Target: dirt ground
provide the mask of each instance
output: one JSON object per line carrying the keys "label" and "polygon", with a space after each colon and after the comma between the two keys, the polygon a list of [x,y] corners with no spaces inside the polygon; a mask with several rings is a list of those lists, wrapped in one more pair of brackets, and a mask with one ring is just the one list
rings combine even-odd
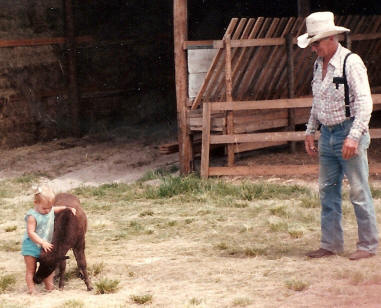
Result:
{"label": "dirt ground", "polygon": [[[340,286],[335,285],[336,281],[327,281],[324,275],[330,272],[323,261],[311,262],[300,255],[288,256],[290,267],[281,270],[292,273],[295,269],[295,262],[301,262],[303,270],[312,266],[322,266],[321,285],[301,293],[289,293],[287,302],[277,302],[277,298],[267,299],[264,303],[259,299],[245,305],[245,294],[252,291],[259,296],[274,293],[274,289],[283,292],[276,280],[270,278],[268,284],[260,286],[253,284],[257,275],[271,276],[276,274],[276,261],[272,263],[260,258],[241,259],[233,258],[221,263],[213,257],[203,253],[205,247],[198,247],[197,241],[185,244],[179,237],[163,243],[139,243],[140,251],[136,253],[134,243],[130,242],[128,246],[114,256],[117,265],[122,258],[127,265],[124,271],[141,271],[134,287],[134,292],[145,291],[151,286],[151,290],[162,297],[153,306],[163,307],[320,307],[320,300],[329,289],[340,295],[331,302],[334,304],[322,307],[379,307],[381,290],[381,285],[365,285],[360,288],[346,285]],[[159,145],[175,140],[175,134],[169,131],[160,133],[160,138],[155,133],[149,134],[135,132],[133,137],[121,134],[98,137],[70,138],[7,150],[1,150],[0,173],[1,180],[28,174],[42,175],[49,179],[56,192],[69,190],[82,185],[99,185],[104,183],[119,182],[132,183],[151,170],[178,164],[178,153],[167,155],[161,155],[158,149]],[[289,183],[301,182],[316,185],[316,169],[308,169],[317,162],[304,153],[302,145],[298,145],[297,153],[289,154],[285,148],[258,151],[250,155],[239,154],[239,162],[256,165],[259,179]],[[62,307],[56,306],[61,298],[89,298],[95,307],[103,302],[104,307],[119,307],[111,295],[105,295],[101,298],[87,294],[81,282],[77,285],[82,291],[68,289],[63,292],[55,291],[49,295],[43,293],[37,297],[41,299],[39,307]],[[381,162],[381,142],[375,141],[369,151],[369,158],[372,183],[380,183],[381,173],[378,169]],[[19,293],[21,303],[30,302],[30,307],[37,307],[37,301]],[[331,260],[331,265],[339,267],[349,262],[340,257],[336,257]],[[208,304],[191,300],[202,293],[211,299]],[[262,164],[279,166],[279,173],[261,168]],[[297,164],[301,167],[287,171],[287,164]],[[376,269],[380,256],[372,260],[372,265]],[[8,264],[2,264],[2,267],[13,267],[11,259]],[[0,307],[8,307],[5,302],[0,302]],[[354,266],[361,272],[361,263]],[[225,298],[226,290],[231,290],[230,295]],[[329,299],[325,298],[323,303],[330,303]],[[0,298],[6,301],[6,295]],[[48,295],[52,300],[46,300]],[[204,273],[202,277],[197,274]]]}
{"label": "dirt ground", "polygon": [[[172,131],[161,137],[143,135],[138,138],[131,138],[118,136],[73,138],[64,139],[11,149],[4,149],[0,150],[1,159],[0,164],[0,180],[30,174],[46,176],[57,191],[66,191],[81,185],[99,185],[105,183],[119,182],[130,183],[138,179],[149,171],[170,166],[179,166],[178,153],[164,155],[159,153],[159,146],[165,143],[176,142],[176,137]],[[237,154],[236,159],[237,165],[248,165],[253,166],[254,179],[263,179],[278,177],[292,179],[298,179],[309,182],[316,181],[318,168],[317,159],[309,157],[304,151],[302,143],[297,143],[295,153],[290,153],[287,147],[278,147]],[[370,179],[376,181],[381,180],[381,140],[373,140],[368,152],[370,171]],[[214,164],[224,165],[224,158],[218,153],[212,157]],[[200,164],[196,157],[195,166]]]}

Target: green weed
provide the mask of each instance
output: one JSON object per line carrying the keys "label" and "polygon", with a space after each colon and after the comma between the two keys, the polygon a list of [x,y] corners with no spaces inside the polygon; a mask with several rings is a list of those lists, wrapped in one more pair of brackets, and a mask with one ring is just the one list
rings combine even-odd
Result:
{"label": "green weed", "polygon": [[84,302],[80,300],[67,300],[61,305],[56,307],[59,308],[81,308],[85,307]]}
{"label": "green weed", "polygon": [[94,264],[89,267],[89,271],[90,275],[94,276],[98,276],[100,274],[104,271],[105,265],[103,262],[99,262]]}
{"label": "green weed", "polygon": [[103,278],[96,283],[95,282],[96,294],[107,294],[114,293],[118,290],[118,286],[120,282],[119,280],[113,280],[111,279]]}
{"label": "green weed", "polygon": [[252,304],[252,300],[251,300],[248,298],[237,298],[233,300],[232,306],[235,307],[245,307]]}
{"label": "green weed", "polygon": [[302,198],[301,197],[300,203],[302,208],[320,208],[320,200],[318,196],[319,195],[313,195],[309,196],[306,196]]}
{"label": "green weed", "polygon": [[131,299],[134,303],[142,305],[152,303],[152,295],[148,294],[144,295],[131,295]]}
{"label": "green weed", "polygon": [[302,291],[308,288],[309,284],[306,282],[299,280],[287,280],[285,284],[288,289],[295,291]]}
{"label": "green weed", "polygon": [[4,229],[6,233],[7,232],[12,232],[17,230],[17,226],[15,225],[11,226],[9,226]]}
{"label": "green weed", "polygon": [[375,199],[381,199],[381,189],[376,189],[378,188],[371,187],[372,198],[373,197]]}
{"label": "green weed", "polygon": [[7,274],[0,277],[0,294],[11,289],[12,289],[16,282],[16,277],[13,275]]}
{"label": "green weed", "polygon": [[21,245],[20,241],[1,241],[0,244],[0,250],[2,250],[8,252],[13,252],[20,251],[21,249]]}

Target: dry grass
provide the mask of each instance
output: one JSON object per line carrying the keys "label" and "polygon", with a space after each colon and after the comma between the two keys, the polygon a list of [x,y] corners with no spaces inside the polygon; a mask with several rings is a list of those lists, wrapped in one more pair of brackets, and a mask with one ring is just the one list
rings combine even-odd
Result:
{"label": "dry grass", "polygon": [[[16,179],[2,183],[0,226],[0,269],[4,274],[16,277],[15,284],[0,295],[0,307],[121,307],[148,304],[153,307],[353,307],[353,303],[380,303],[376,295],[381,293],[381,274],[379,270],[380,256],[354,263],[345,258],[355,247],[357,237],[356,224],[351,206],[347,200],[343,204],[346,250],[343,255],[320,260],[311,260],[304,257],[305,252],[318,247],[320,232],[320,209],[316,205],[316,194],[301,186],[219,180],[203,181],[196,177],[178,178],[161,172],[145,176],[145,180],[132,184],[109,184],[98,187],[82,187],[73,191],[80,198],[89,218],[86,255],[93,284],[99,287],[88,293],[83,282],[75,274],[75,263],[73,255],[69,253],[67,280],[64,292],[54,291],[33,297],[27,296],[24,278],[24,263],[19,253],[24,226],[23,216],[28,208],[32,206],[30,195],[20,196],[23,192],[28,193],[33,185],[38,181],[38,177]],[[376,198],[375,203],[378,213],[381,206],[380,200]]]}

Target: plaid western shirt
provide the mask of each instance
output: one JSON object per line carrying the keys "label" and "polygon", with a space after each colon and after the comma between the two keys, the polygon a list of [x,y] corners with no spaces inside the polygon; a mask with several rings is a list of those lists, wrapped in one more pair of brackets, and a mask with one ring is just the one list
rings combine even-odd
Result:
{"label": "plaid western shirt", "polygon": [[[341,123],[346,119],[345,110],[344,84],[340,84],[336,90],[336,85],[333,81],[333,77],[342,77],[343,73],[343,65],[345,56],[350,51],[339,44],[334,56],[330,59],[324,80],[322,80],[322,75],[323,59],[319,57],[315,60],[312,84],[313,102],[310,117],[307,126],[306,135],[314,134],[320,124],[330,126]],[[347,58],[346,67],[346,75],[349,88],[350,107],[351,117],[354,117],[354,121],[348,137],[358,140],[363,133],[367,133],[373,105],[370,88],[366,68],[361,58],[356,54],[352,54]]]}

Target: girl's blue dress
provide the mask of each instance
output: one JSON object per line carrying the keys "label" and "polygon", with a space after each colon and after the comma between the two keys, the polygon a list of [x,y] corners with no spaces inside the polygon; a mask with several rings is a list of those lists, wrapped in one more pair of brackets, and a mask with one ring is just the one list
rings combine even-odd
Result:
{"label": "girl's blue dress", "polygon": [[[27,221],[28,216],[32,215],[36,220],[36,233],[44,240],[50,242],[52,241],[53,234],[54,228],[54,212],[53,208],[48,214],[41,214],[34,209],[30,209],[25,216],[25,221]],[[25,256],[32,256],[36,258],[40,257],[41,246],[33,242],[29,237],[27,231],[26,231],[23,238],[21,254]]]}

